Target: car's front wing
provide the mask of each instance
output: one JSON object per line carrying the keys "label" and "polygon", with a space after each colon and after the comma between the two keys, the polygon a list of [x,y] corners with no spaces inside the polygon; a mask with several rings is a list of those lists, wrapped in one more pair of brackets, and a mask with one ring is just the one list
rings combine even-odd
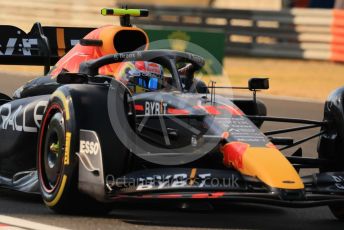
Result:
{"label": "car's front wing", "polygon": [[203,200],[215,200],[241,202],[256,203],[292,207],[308,207],[344,203],[344,172],[319,173],[308,176],[302,178],[305,186],[303,190],[288,190],[268,187],[255,178],[244,176],[234,170],[228,169],[217,170],[211,169],[181,168],[158,168],[134,172],[120,178],[114,178],[109,175],[106,178],[106,199],[109,201],[141,201],[166,200],[180,201]]}

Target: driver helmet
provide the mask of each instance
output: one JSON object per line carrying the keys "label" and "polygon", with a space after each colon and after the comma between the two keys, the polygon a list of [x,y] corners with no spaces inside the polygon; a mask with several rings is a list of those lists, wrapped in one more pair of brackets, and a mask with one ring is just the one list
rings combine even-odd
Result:
{"label": "driver helmet", "polygon": [[119,72],[118,76],[120,81],[126,85],[133,93],[138,93],[155,91],[161,89],[162,85],[163,77],[163,67],[159,64],[151,62],[145,61],[137,61],[135,62],[129,62],[124,65]]}

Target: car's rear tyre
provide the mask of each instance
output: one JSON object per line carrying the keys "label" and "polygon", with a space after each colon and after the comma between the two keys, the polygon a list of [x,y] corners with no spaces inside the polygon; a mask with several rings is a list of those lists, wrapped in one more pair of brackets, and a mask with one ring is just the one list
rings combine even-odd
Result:
{"label": "car's rear tyre", "polygon": [[13,100],[8,96],[6,94],[0,93],[0,100]]}
{"label": "car's rear tyre", "polygon": [[8,96],[2,93],[0,93],[0,105],[1,105],[8,102],[9,101],[13,100]]}
{"label": "car's rear tyre", "polygon": [[64,108],[69,105],[57,97],[52,99],[47,108],[41,124],[38,147],[37,162],[38,173],[41,193],[44,203],[50,208],[58,213],[69,214],[94,215],[103,215],[110,211],[110,207],[102,204],[79,192],[77,187],[78,183],[78,159],[75,154],[75,144],[78,137],[77,136],[73,111],[70,111],[70,108]]}

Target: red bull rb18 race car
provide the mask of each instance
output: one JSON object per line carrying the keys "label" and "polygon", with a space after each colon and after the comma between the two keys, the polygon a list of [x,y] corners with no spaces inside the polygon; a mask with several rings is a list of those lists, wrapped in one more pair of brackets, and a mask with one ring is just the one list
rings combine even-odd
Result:
{"label": "red bull rb18 race car", "polygon": [[[194,76],[204,68],[204,57],[191,53],[161,49],[149,49],[149,40],[144,30],[131,26],[129,16],[148,16],[148,10],[118,9],[103,9],[101,14],[120,16],[121,26],[110,25],[96,28],[43,27],[37,22],[29,33],[12,26],[0,26],[0,63],[18,65],[43,65],[46,73],[17,89],[12,97],[0,94],[0,187],[28,193],[39,193],[47,206],[57,212],[63,213],[106,212],[111,205],[121,202],[171,202],[175,203],[214,202],[246,202],[299,208],[328,205],[338,219],[344,220],[344,88],[338,88],[329,96],[324,108],[324,119],[320,121],[267,116],[265,104],[256,99],[256,91],[269,88],[268,78],[251,78],[246,89],[253,92],[253,99],[238,99],[214,93],[217,88],[237,89],[234,87],[217,87],[212,81],[209,85]],[[318,157],[314,158],[303,157],[300,149],[290,156],[284,156],[282,151],[319,136]],[[298,141],[277,137],[275,135],[319,127],[320,132]],[[299,124],[295,127],[264,132],[259,129],[265,121],[285,122]],[[303,176],[298,173],[301,168],[317,168],[319,173]]]}

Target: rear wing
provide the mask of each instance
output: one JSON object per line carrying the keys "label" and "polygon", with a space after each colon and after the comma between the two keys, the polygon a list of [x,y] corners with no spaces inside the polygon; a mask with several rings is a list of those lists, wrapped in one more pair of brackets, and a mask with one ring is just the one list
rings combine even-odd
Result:
{"label": "rear wing", "polygon": [[44,73],[46,74],[50,70],[50,66],[54,65],[61,57],[76,45],[79,41],[95,28],[60,27],[42,27],[40,23],[35,23],[29,33],[26,33],[22,30],[16,27],[7,25],[0,25],[0,64],[13,65],[33,65],[44,66]]}

